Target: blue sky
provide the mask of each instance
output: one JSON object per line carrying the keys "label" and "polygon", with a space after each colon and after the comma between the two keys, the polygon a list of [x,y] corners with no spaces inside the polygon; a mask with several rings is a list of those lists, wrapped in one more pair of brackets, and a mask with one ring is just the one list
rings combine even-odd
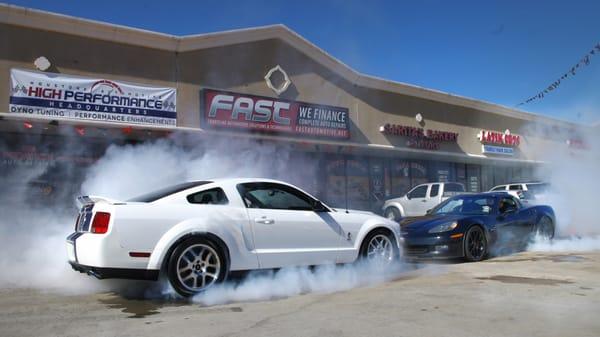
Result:
{"label": "blue sky", "polygon": [[[243,1],[112,1],[59,1],[21,0],[8,3],[177,35],[195,34],[279,23],[283,23],[346,64],[363,73],[513,107],[520,102],[544,89],[574,65],[600,41],[600,1],[512,1],[374,1],[332,0],[277,1],[271,0]],[[600,52],[591,57],[591,63],[563,82],[560,87],[540,101],[521,106],[523,110],[581,123],[600,122]]]}

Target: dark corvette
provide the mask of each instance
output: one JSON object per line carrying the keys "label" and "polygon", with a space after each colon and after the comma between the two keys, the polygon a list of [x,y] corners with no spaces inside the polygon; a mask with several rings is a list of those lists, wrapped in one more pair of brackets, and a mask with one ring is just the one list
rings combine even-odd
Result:
{"label": "dark corvette", "polygon": [[485,258],[489,253],[503,250],[507,247],[523,247],[536,234],[550,239],[554,236],[555,224],[555,216],[552,207],[540,205],[532,206],[523,204],[516,198],[505,192],[470,194],[456,196],[448,199],[429,211],[427,215],[420,217],[406,219],[400,222],[405,256],[409,258],[413,257],[428,258],[456,258],[461,257],[469,261],[479,261]]}

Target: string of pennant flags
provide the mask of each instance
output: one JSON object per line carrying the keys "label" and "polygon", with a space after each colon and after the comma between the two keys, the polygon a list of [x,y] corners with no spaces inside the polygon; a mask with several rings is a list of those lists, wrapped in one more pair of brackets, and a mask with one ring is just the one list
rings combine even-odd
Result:
{"label": "string of pennant flags", "polygon": [[520,106],[529,103],[533,101],[542,99],[548,94],[552,91],[557,89],[565,79],[575,76],[578,70],[584,66],[588,66],[591,60],[591,56],[600,55],[600,43],[598,43],[576,64],[572,67],[558,79],[551,84],[546,88],[535,95],[530,97],[524,101],[515,106]]}

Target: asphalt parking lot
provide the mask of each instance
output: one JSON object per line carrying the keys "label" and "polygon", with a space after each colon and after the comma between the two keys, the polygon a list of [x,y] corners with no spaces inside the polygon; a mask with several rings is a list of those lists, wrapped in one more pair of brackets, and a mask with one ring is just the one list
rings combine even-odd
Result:
{"label": "asphalt parking lot", "polygon": [[586,253],[536,253],[528,252],[478,263],[436,264],[408,272],[391,282],[329,294],[309,294],[268,301],[237,303],[208,307],[182,301],[166,301],[126,299],[115,293],[104,293],[70,296],[30,289],[0,289],[0,336],[200,336],[596,336],[600,335],[600,252]]}

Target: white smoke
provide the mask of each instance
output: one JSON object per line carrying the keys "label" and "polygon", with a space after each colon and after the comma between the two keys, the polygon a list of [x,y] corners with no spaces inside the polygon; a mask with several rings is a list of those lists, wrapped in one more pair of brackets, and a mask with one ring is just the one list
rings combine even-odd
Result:
{"label": "white smoke", "polygon": [[255,272],[250,274],[238,284],[231,282],[215,286],[196,296],[191,301],[207,306],[229,303],[279,299],[309,293],[329,293],[343,291],[358,287],[370,286],[392,280],[399,277],[408,270],[406,265],[397,264],[386,268],[366,263],[361,263],[353,265],[325,265],[310,269],[306,267],[286,268],[276,271]]}
{"label": "white smoke", "polygon": [[[252,141],[213,141],[177,137],[135,145],[109,146],[105,154],[86,171],[80,187],[73,189],[83,194],[101,195],[115,199],[127,199],[169,185],[191,180],[202,180],[221,177],[265,177],[282,179],[306,188],[310,192],[316,180],[318,165],[299,154],[295,154],[286,146],[265,145]],[[0,220],[0,244],[4,253],[0,255],[0,286],[30,287],[71,292],[111,290],[129,296],[152,298],[177,297],[169,287],[165,288],[155,284],[98,280],[71,270],[67,262],[65,239],[73,230],[77,210],[72,202],[77,194],[70,195],[66,202],[55,205],[37,205],[33,208],[27,201],[27,185],[49,167],[43,166],[18,170],[14,175],[4,177],[3,182],[15,182],[15,190],[1,194],[3,216]],[[268,273],[252,273],[239,283],[226,283],[196,297],[194,301],[207,305],[235,301],[247,301],[285,297],[308,292],[333,292],[383,282],[398,275],[399,269],[391,269],[385,273],[375,272],[369,266],[321,266],[313,270],[306,268],[290,268]],[[67,176],[62,183],[76,184]]]}
{"label": "white smoke", "polygon": [[[544,242],[539,239],[529,246],[529,250],[544,251],[572,251],[595,250],[600,249],[600,219],[598,215],[598,197],[600,193],[600,180],[597,175],[600,170],[600,135],[597,128],[582,128],[576,132],[569,132],[553,134],[557,139],[562,139],[563,143],[557,147],[555,142],[552,146],[533,145],[533,150],[540,154],[540,159],[546,162],[537,173],[538,177],[551,184],[551,190],[537,202],[552,206],[556,215],[556,238],[550,242]],[[568,141],[574,140],[581,140],[583,145],[569,146]]]}

